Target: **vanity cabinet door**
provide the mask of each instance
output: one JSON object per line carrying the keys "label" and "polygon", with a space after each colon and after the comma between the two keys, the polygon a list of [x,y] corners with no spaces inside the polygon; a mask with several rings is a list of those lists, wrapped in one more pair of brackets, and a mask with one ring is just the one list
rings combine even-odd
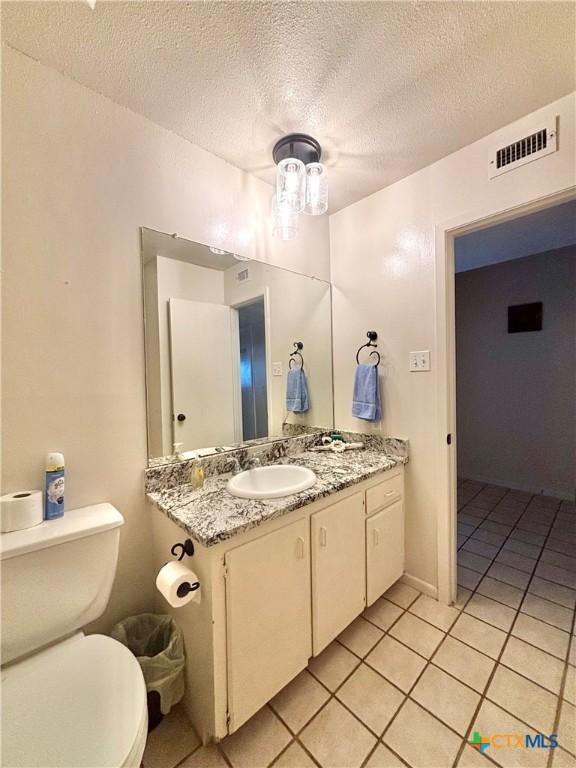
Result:
{"label": "vanity cabinet door", "polygon": [[401,577],[404,571],[404,517],[402,501],[399,501],[368,518],[366,522],[367,574],[367,605],[371,605],[394,583]]}
{"label": "vanity cabinet door", "polygon": [[226,569],[227,660],[229,732],[235,731],[308,665],[311,650],[310,549],[308,520],[302,519],[229,551],[225,557]]}
{"label": "vanity cabinet door", "polygon": [[316,513],[311,516],[313,648],[314,655],[318,654],[353,620],[363,611],[365,604],[365,536],[364,493],[357,493]]}

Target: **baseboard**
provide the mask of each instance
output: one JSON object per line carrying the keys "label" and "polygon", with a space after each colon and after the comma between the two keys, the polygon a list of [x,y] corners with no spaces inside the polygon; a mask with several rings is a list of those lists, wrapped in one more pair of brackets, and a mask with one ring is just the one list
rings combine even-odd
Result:
{"label": "baseboard", "polygon": [[435,599],[437,599],[438,592],[437,587],[410,574],[404,573],[400,580],[402,582]]}
{"label": "baseboard", "polygon": [[483,477],[467,473],[459,474],[459,477],[476,482],[488,484],[525,492],[535,495],[543,495],[573,502],[576,499],[574,493],[569,491],[555,489],[530,487],[524,484],[520,484],[513,481]]}

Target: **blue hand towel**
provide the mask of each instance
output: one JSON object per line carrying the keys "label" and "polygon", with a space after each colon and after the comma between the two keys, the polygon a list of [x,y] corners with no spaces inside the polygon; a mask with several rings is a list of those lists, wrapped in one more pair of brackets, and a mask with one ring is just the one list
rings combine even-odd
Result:
{"label": "blue hand towel", "polygon": [[380,421],[382,418],[382,411],[380,398],[378,374],[378,366],[371,364],[359,364],[356,369],[353,394],[352,416],[370,421]]}
{"label": "blue hand towel", "polygon": [[292,412],[301,413],[308,411],[309,407],[309,400],[307,383],[304,368],[296,367],[289,370],[287,374],[287,380],[286,403],[287,410]]}

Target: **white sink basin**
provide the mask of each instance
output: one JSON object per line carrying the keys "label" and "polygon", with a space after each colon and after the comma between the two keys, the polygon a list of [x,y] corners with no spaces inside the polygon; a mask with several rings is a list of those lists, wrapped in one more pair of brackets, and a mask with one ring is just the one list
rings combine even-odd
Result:
{"label": "white sink basin", "polygon": [[232,495],[243,498],[259,499],[276,498],[290,495],[310,488],[317,481],[314,472],[307,468],[293,465],[270,465],[244,471],[232,477],[227,484],[227,489]]}

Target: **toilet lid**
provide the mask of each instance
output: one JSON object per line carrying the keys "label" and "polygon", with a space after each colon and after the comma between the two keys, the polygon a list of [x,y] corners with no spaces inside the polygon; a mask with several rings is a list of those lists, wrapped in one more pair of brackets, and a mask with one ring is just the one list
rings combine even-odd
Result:
{"label": "toilet lid", "polygon": [[132,751],[146,717],[146,689],[138,662],[123,645],[106,636],[93,635],[73,641],[61,643],[2,670],[2,761],[4,765],[46,768],[119,768]]}

